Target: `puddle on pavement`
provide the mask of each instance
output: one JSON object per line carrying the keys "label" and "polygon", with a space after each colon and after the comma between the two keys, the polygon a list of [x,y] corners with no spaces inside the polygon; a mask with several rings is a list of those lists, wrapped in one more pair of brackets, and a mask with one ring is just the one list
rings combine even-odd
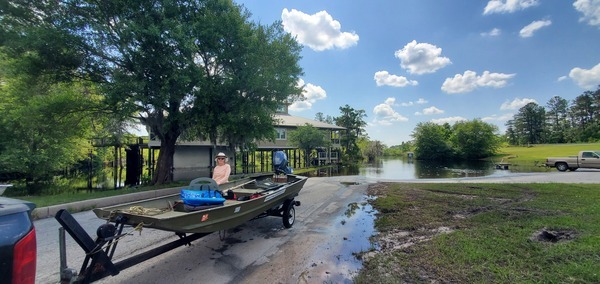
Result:
{"label": "puddle on pavement", "polygon": [[376,233],[374,229],[375,211],[365,198],[361,202],[348,204],[346,209],[341,216],[337,217],[335,221],[328,230],[333,239],[331,243],[331,247],[322,250],[321,255],[314,258],[321,260],[312,264],[312,268],[310,274],[303,277],[318,277],[328,283],[352,283],[352,279],[362,267],[362,261],[357,259],[356,255],[365,252],[377,249],[377,245],[370,241],[370,237]]}

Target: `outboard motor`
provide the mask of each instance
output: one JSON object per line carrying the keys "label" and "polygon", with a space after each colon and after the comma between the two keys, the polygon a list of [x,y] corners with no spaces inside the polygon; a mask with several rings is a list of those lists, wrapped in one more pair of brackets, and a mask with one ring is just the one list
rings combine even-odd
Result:
{"label": "outboard motor", "polygon": [[276,174],[290,174],[292,173],[292,169],[288,166],[288,162],[287,155],[282,151],[275,151],[273,155],[273,161],[274,169]]}

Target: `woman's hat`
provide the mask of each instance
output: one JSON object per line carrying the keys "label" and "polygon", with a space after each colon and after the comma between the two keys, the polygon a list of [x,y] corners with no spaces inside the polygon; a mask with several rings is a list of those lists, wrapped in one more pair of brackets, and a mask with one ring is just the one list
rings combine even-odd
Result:
{"label": "woman's hat", "polygon": [[216,162],[217,158],[221,158],[219,157],[225,158],[226,163],[228,160],[228,158],[226,154],[222,152],[220,152],[216,155],[215,160]]}

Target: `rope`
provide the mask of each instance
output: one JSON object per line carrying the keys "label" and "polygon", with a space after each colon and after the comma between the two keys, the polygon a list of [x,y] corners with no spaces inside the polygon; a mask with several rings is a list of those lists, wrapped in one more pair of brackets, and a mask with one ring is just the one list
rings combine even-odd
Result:
{"label": "rope", "polygon": [[118,236],[110,242],[108,242],[105,244],[86,254],[86,256],[90,256],[99,252],[103,250],[114,242],[115,246],[123,237],[130,235],[134,235],[133,234],[134,231],[138,231],[140,236],[144,225],[143,221],[136,226],[130,230],[131,231],[125,233]]}
{"label": "rope", "polygon": [[125,210],[122,211],[124,212],[139,215],[150,215],[148,216],[156,215],[160,214],[166,211],[171,210],[169,209],[147,208],[146,208],[142,206],[131,206],[129,209]]}

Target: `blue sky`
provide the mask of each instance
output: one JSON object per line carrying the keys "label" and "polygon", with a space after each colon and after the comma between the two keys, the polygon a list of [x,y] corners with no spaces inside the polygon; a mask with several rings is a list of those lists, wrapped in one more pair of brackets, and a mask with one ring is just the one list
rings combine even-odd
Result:
{"label": "blue sky", "polygon": [[570,101],[587,90],[596,90],[600,82],[600,0],[501,0],[483,1],[417,0],[338,0],[318,1],[296,0],[233,0],[252,12],[252,20],[266,25],[281,20],[286,31],[294,35],[303,46],[301,66],[304,70],[303,79],[305,100],[291,105],[290,114],[313,119],[318,112],[335,117],[340,115],[339,107],[347,105],[366,112],[367,132],[371,140],[378,140],[389,146],[410,140],[416,123],[428,121],[440,123],[478,118],[498,126],[502,134],[505,129],[505,122],[529,101],[544,106],[552,96],[560,96]]}

